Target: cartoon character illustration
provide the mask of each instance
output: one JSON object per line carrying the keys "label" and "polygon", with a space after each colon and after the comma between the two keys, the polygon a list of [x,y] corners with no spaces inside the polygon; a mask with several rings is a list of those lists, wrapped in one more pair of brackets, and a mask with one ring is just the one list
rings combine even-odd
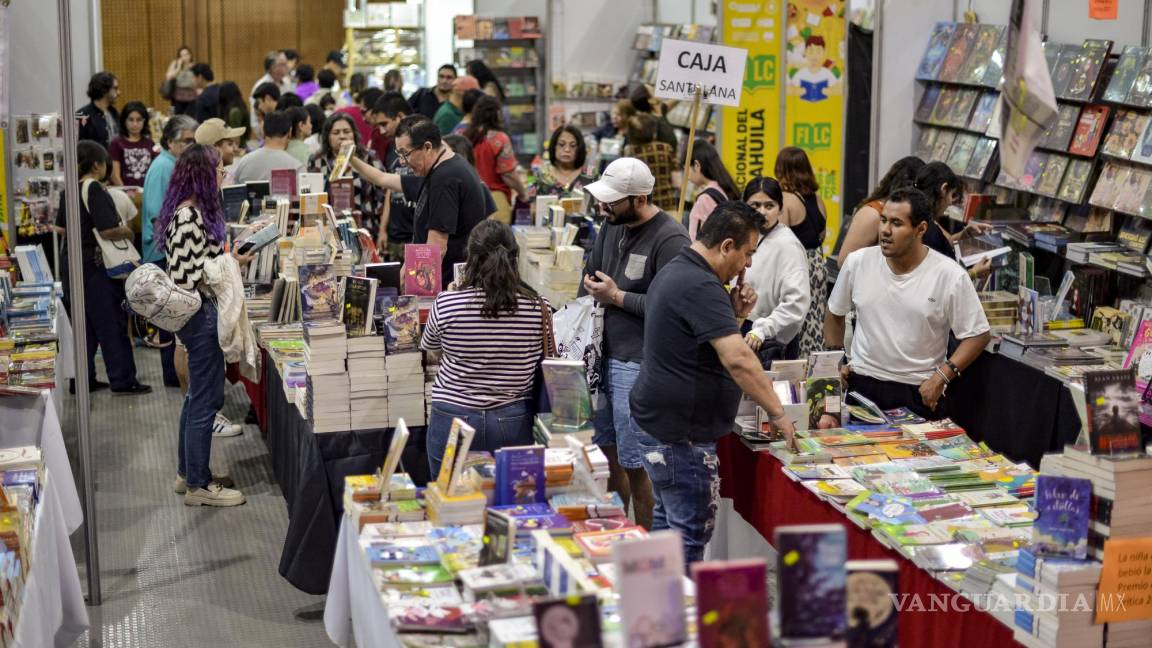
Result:
{"label": "cartoon character illustration", "polygon": [[828,98],[827,92],[830,87],[840,84],[839,71],[826,56],[826,44],[823,36],[809,36],[805,41],[804,55],[805,67],[796,70],[792,75],[789,82],[793,87],[801,88],[801,101],[818,102]]}

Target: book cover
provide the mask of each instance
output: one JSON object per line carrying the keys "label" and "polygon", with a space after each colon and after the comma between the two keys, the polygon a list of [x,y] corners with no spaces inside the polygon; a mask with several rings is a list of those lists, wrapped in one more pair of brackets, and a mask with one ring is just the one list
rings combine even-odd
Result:
{"label": "book cover", "polygon": [[495,453],[496,471],[496,479],[494,496],[496,505],[522,504],[545,501],[545,480],[544,446],[529,446],[509,447],[497,449]]}
{"label": "book cover", "polygon": [[1047,160],[1050,154],[1044,151],[1038,150],[1034,150],[1026,162],[1024,174],[1016,180],[1019,187],[1026,190],[1032,190],[1047,164]]}
{"label": "book cover", "polygon": [[611,560],[613,548],[617,543],[622,541],[647,537],[647,531],[637,526],[627,526],[617,529],[612,529],[574,533],[573,539],[588,559],[596,563],[607,562]]}
{"label": "book cover", "polygon": [[1131,118],[1126,130],[1118,151],[1119,156],[1130,159],[1137,150],[1141,142],[1145,131],[1149,123],[1149,115],[1145,114],[1138,114]]}
{"label": "book cover", "polygon": [[684,568],[682,541],[678,531],[657,531],[647,538],[623,541],[616,544],[613,551],[616,590],[620,596],[619,607],[621,632],[624,644],[633,648],[650,648],[680,644],[687,640],[683,584]]}
{"label": "book cover", "polygon": [[404,268],[402,273],[403,287],[402,293],[406,295],[427,296],[434,296],[441,291],[441,251],[438,246],[427,244],[405,244]]}
{"label": "book cover", "polygon": [[248,189],[246,185],[239,184],[221,187],[222,204],[227,222],[232,223],[239,223],[243,222],[243,217],[248,211],[250,207],[248,203]]}
{"label": "book cover", "polygon": [[1057,195],[1058,199],[1068,202],[1077,204],[1082,203],[1093,165],[1092,159],[1071,159],[1062,181]]}
{"label": "book cover", "polygon": [[454,418],[449,433],[436,483],[442,493],[448,497],[461,496],[467,494],[462,487],[463,466],[467,458],[468,451],[476,430],[459,418]]}
{"label": "book cover", "polygon": [[342,312],[342,317],[348,337],[359,337],[373,334],[373,312],[375,300],[376,279],[361,277],[345,277],[344,282],[344,296]]}
{"label": "book cover", "polygon": [[365,275],[377,279],[379,288],[392,288],[396,290],[396,294],[401,294],[402,282],[402,264],[399,262],[381,262],[379,263],[365,264]]}
{"label": "book cover", "polygon": [[1035,505],[1037,516],[1033,526],[1032,539],[1033,551],[1038,554],[1069,557],[1079,559],[1087,558],[1089,518],[1092,492],[1091,480],[1040,474],[1036,479]]}
{"label": "book cover", "polygon": [[966,88],[960,90],[946,119],[946,125],[962,129],[967,125],[973,112],[974,107],[980,96],[981,92],[978,89]]}
{"label": "book cover", "polygon": [[937,137],[934,147],[929,155],[929,161],[943,161],[947,159],[958,132],[951,130],[942,130]]}
{"label": "book cover", "polygon": [[253,214],[260,214],[262,210],[263,199],[270,195],[270,181],[250,181],[245,184],[249,206],[249,212]]}
{"label": "book cover", "polygon": [[[1123,152],[1127,150],[1132,151],[1135,147],[1135,138],[1139,138],[1143,131],[1134,132],[1137,124],[1140,120],[1141,115],[1135,111],[1126,109],[1119,109],[1105,138],[1101,149],[1103,154],[1127,159],[1131,155]],[[1129,139],[1133,140],[1129,146]]]}
{"label": "book cover", "polygon": [[984,133],[988,130],[999,96],[997,92],[986,91],[979,98],[974,109],[970,120],[967,126],[968,130],[974,131],[978,133]]}
{"label": "book cover", "polygon": [[852,560],[845,563],[848,613],[847,644],[851,646],[874,648],[896,646],[898,638],[898,615],[894,603],[899,590],[899,566],[894,560]]}
{"label": "book cover", "polygon": [[949,121],[949,117],[956,103],[960,96],[960,89],[946,85],[943,89],[929,118],[929,122],[935,125],[948,125]]}
{"label": "book cover", "polygon": [[422,565],[440,565],[440,555],[435,546],[414,546],[383,543],[373,543],[366,548],[367,555],[373,567],[392,567]]}
{"label": "book cover", "polygon": [[1007,46],[1008,30],[1006,29],[1001,32],[1000,39],[992,55],[989,60],[984,76],[982,85],[994,89],[999,88],[1003,79],[1003,72]]}
{"label": "book cover", "polygon": [[915,149],[915,156],[925,158],[929,156],[934,148],[936,140],[942,131],[935,128],[921,128]]}
{"label": "book cover", "polygon": [[971,23],[960,23],[957,27],[937,76],[938,80],[948,82],[956,82],[961,68],[966,61],[969,53],[976,41],[979,31],[979,26]]}
{"label": "book cover", "polygon": [[1087,408],[1087,424],[1092,454],[1113,454],[1136,453],[1142,450],[1139,419],[1140,393],[1136,390],[1133,370],[1086,372],[1084,380]]}
{"label": "book cover", "polygon": [[355,149],[355,142],[350,141],[344,143],[338,153],[328,178],[329,182],[339,179],[347,175],[350,165],[350,161]]}
{"label": "book cover", "polygon": [[1123,364],[1123,369],[1129,370],[1134,369],[1138,377],[1145,379],[1152,374],[1152,320],[1145,320],[1140,322],[1136,334]]}
{"label": "book cover", "polygon": [[515,536],[514,524],[510,516],[503,512],[490,509],[486,509],[484,515],[484,528],[478,566],[485,566],[507,562],[511,552],[512,541]]}
{"label": "book cover", "polygon": [[421,605],[388,605],[390,622],[399,630],[403,632],[424,633],[463,634],[473,630],[475,626],[463,609],[458,606],[432,604],[434,605],[419,604]]}
{"label": "book cover", "polygon": [[972,178],[979,179],[983,179],[992,160],[995,154],[997,145],[997,140],[989,138],[981,138],[977,144],[969,163],[963,175]]}
{"label": "book cover", "polygon": [[1129,173],[1129,168],[1109,161],[1104,164],[1103,169],[1096,182],[1089,200],[1091,204],[1107,209],[1111,209],[1120,190]]}
{"label": "book cover", "polygon": [[269,195],[275,197],[282,197],[293,199],[297,196],[297,172],[293,169],[274,169],[270,171],[269,191]]}
{"label": "book cover", "polygon": [[1079,46],[1072,44],[1062,44],[1049,42],[1044,44],[1044,50],[1046,58],[1050,57],[1051,65],[1051,79],[1054,93],[1057,98],[1064,98],[1066,90],[1075,72],[1078,60]]}
{"label": "book cover", "polygon": [[338,279],[335,275],[332,264],[306,264],[298,267],[298,282],[301,295],[302,316],[304,321],[312,321],[329,319],[338,320],[340,315],[341,299]]}
{"label": "book cover", "polygon": [[840,378],[813,378],[807,380],[806,397],[809,414],[809,429],[816,429],[822,416],[826,415],[833,416],[839,421],[841,417],[843,390]]}
{"label": "book cover", "polygon": [[1003,34],[1005,27],[998,25],[979,25],[978,35],[970,53],[957,78],[958,82],[970,85],[982,85],[990,63]]}
{"label": "book cover", "polygon": [[699,648],[723,648],[727,646],[770,646],[768,594],[766,588],[767,566],[763,558],[717,562],[698,562],[690,565],[691,576],[696,588],[696,623]]}
{"label": "book cover", "polygon": [[1148,190],[1150,181],[1152,177],[1147,171],[1141,168],[1132,168],[1116,195],[1113,205],[1114,210],[1128,214],[1138,214],[1144,197]]}
{"label": "book cover", "polygon": [[847,545],[845,530],[840,524],[817,525],[781,526],[776,529],[774,544],[778,552],[777,573],[779,596],[780,635],[784,641],[795,640],[839,640],[844,637],[847,627],[846,573]]}
{"label": "book cover", "polygon": [[1110,110],[1108,106],[1096,104],[1084,106],[1081,112],[1068,151],[1074,154],[1089,157],[1095,157]]}
{"label": "book cover", "polygon": [[[407,444],[410,433],[408,428],[404,420],[400,419],[397,424],[392,433],[389,445],[381,471],[382,476],[386,479],[390,479],[399,465],[402,453]],[[382,496],[386,496],[387,491],[382,489]]]}
{"label": "book cover", "polygon": [[1033,188],[1034,192],[1046,196],[1055,197],[1058,193],[1064,175],[1070,159],[1066,156],[1055,154],[1051,154],[1040,177]]}
{"label": "book cover", "polygon": [[542,370],[553,418],[558,424],[573,427],[581,427],[591,418],[592,412],[591,398],[584,361],[580,360],[568,360],[548,358],[542,361]]}
{"label": "book cover", "polygon": [[1124,49],[1114,70],[1111,78],[1103,95],[1103,100],[1114,103],[1124,103],[1133,87],[1137,75],[1143,67],[1149,51],[1146,47],[1129,46]]}
{"label": "book cover", "polygon": [[1084,41],[1082,45],[1078,50],[1073,74],[1063,95],[1069,100],[1082,102],[1090,100],[1093,96],[1102,67],[1112,49],[1112,41],[1099,39],[1089,39]]}
{"label": "book cover", "polygon": [[1139,139],[1139,142],[1132,152],[1131,159],[1138,162],[1152,165],[1152,120],[1145,127]]}
{"label": "book cover", "polygon": [[419,307],[418,298],[410,295],[386,296],[380,305],[383,315],[383,329],[385,337],[386,349],[388,354],[417,350],[419,342]]}
{"label": "book cover", "polygon": [[354,180],[350,177],[346,177],[330,181],[327,192],[329,203],[333,209],[338,214],[342,214],[346,211],[351,211],[355,209],[354,192]]}
{"label": "book cover", "polygon": [[936,80],[945,57],[949,51],[949,47],[957,27],[956,23],[950,22],[937,22],[929,39],[928,45],[917,69],[915,77],[918,80]]}
{"label": "book cover", "polygon": [[1139,71],[1136,75],[1130,91],[1127,97],[1126,103],[1134,106],[1146,108],[1152,105],[1152,58],[1146,55]]}
{"label": "book cover", "polygon": [[533,602],[532,613],[537,627],[537,643],[540,648],[600,648],[603,644],[601,625],[601,617],[597,598],[595,594],[584,594]]}
{"label": "book cover", "polygon": [[1060,104],[1057,119],[1045,134],[1041,144],[1043,148],[1059,151],[1066,151],[1076,128],[1080,116],[1081,106],[1074,104]]}
{"label": "book cover", "polygon": [[970,133],[962,133],[956,138],[951,152],[946,162],[950,168],[963,170],[967,167],[975,151],[976,146],[980,139],[978,135]]}
{"label": "book cover", "polygon": [[[915,121],[922,122],[928,122],[932,116],[935,106],[945,86],[939,85],[933,85],[926,88],[922,96],[914,115]],[[541,219],[538,216],[538,224],[543,224]],[[538,204],[540,199],[538,198]]]}

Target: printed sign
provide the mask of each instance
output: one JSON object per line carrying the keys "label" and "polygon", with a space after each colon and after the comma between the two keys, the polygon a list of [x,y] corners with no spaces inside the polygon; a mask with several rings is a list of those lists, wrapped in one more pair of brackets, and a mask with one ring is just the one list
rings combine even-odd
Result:
{"label": "printed sign", "polygon": [[701,88],[703,103],[730,106],[739,106],[748,51],[744,49],[694,42],[664,39],[662,44],[657,75],[655,97],[676,100],[693,100],[697,87]]}
{"label": "printed sign", "polygon": [[739,106],[722,109],[718,144],[724,164],[732,174],[737,186],[742,187],[755,177],[771,176],[776,153],[780,146],[781,97],[780,68],[782,14],[780,6],[773,0],[756,3],[730,3],[725,6],[723,20],[720,26],[722,43],[747,48],[748,56]]}

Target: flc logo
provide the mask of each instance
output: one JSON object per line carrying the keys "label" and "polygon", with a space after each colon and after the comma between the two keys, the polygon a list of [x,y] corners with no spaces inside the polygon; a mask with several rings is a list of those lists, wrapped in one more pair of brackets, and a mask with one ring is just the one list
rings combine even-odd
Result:
{"label": "flc logo", "polygon": [[777,71],[776,58],[774,54],[749,55],[746,65],[745,72],[744,87],[749,90],[772,87],[776,85],[777,81],[776,69]]}
{"label": "flc logo", "polygon": [[826,121],[818,123],[797,123],[793,124],[792,143],[796,146],[811,151],[826,149],[832,147],[832,125]]}

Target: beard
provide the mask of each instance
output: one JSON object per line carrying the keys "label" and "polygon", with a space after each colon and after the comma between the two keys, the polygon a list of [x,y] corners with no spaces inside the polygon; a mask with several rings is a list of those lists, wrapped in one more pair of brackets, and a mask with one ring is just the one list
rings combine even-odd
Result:
{"label": "beard", "polygon": [[629,208],[624,213],[610,213],[607,220],[614,225],[627,225],[635,222],[639,220],[640,216],[634,206],[630,204]]}

